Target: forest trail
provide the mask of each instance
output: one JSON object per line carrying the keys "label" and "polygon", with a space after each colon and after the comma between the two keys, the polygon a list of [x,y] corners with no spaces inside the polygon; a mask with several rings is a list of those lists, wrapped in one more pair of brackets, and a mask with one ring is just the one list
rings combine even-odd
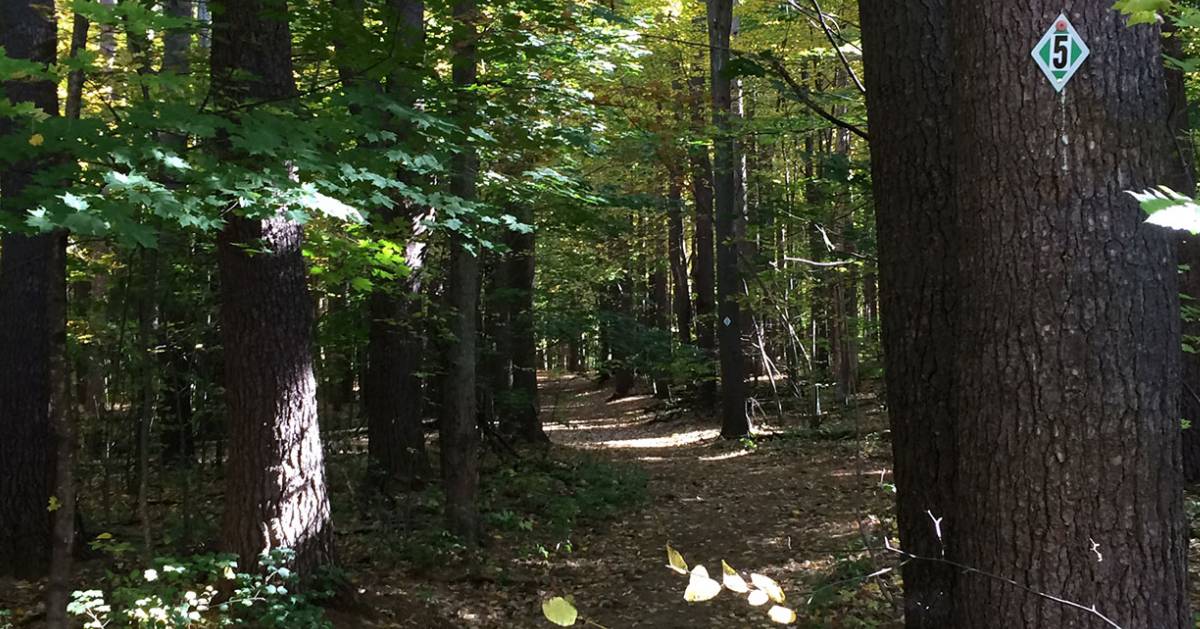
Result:
{"label": "forest trail", "polygon": [[687,413],[667,418],[657,411],[663,404],[647,394],[611,401],[611,390],[582,377],[568,376],[542,380],[540,396],[546,430],[560,455],[573,456],[572,450],[643,468],[649,478],[645,506],[620,514],[616,521],[593,530],[576,531],[570,555],[528,566],[530,574],[510,577],[506,586],[491,584],[458,587],[443,602],[452,604],[459,621],[445,626],[510,627],[551,627],[542,617],[539,603],[550,596],[572,595],[582,616],[609,629],[633,627],[769,627],[765,608],[749,608],[744,598],[725,591],[709,603],[689,604],[682,598],[688,579],[666,568],[666,543],[680,551],[691,566],[702,564],[719,579],[722,558],[748,578],[755,571],[777,579],[789,597],[787,603],[802,615],[798,626],[856,626],[821,615],[845,616],[834,607],[869,603],[873,620],[895,618],[888,602],[892,593],[853,585],[839,602],[805,611],[806,594],[828,578],[837,561],[863,558],[861,523],[889,512],[887,495],[881,484],[881,474],[890,479],[886,460],[858,454],[862,440],[776,438],[753,443],[721,440],[715,427]]}

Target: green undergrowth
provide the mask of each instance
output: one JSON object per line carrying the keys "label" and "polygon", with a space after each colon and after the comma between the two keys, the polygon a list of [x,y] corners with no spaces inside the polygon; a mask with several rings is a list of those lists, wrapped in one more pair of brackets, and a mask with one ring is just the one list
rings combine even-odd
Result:
{"label": "green undergrowth", "polygon": [[[645,502],[647,476],[640,468],[577,455],[557,457],[539,453],[509,462],[486,464],[481,475],[480,508],[483,536],[483,548],[471,549],[445,529],[442,511],[444,498],[440,486],[433,484],[423,491],[403,497],[392,513],[396,525],[376,528],[375,540],[358,540],[379,549],[371,553],[372,560],[381,566],[397,563],[419,573],[475,567],[486,569],[510,559],[548,560],[569,555],[577,546],[576,537],[582,530],[601,527]],[[377,535],[387,535],[386,542]]]}

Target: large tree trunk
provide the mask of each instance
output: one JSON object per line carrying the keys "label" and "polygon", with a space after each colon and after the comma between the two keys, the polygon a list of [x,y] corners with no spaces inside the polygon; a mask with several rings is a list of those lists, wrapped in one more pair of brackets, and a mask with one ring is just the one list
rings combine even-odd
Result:
{"label": "large tree trunk", "polygon": [[717,264],[718,336],[721,385],[721,435],[726,438],[737,438],[750,432],[745,407],[744,357],[741,342],[741,317],[738,297],[743,291],[738,260],[738,248],[735,225],[738,220],[735,198],[735,143],[732,133],[731,81],[726,70],[730,56],[729,50],[733,0],[708,0],[708,15],[712,92],[713,120],[715,128],[713,184]]}
{"label": "large tree trunk", "polygon": [[[316,383],[313,371],[313,314],[302,253],[303,228],[279,212],[266,218],[231,217],[218,237],[218,258],[221,280],[221,320],[229,430],[222,535],[223,547],[238,555],[243,568],[253,567],[263,550],[287,547],[296,552],[294,569],[306,574],[333,560],[333,537],[317,413]],[[291,56],[291,39],[285,0],[243,0],[225,3],[213,16],[211,65],[214,90],[225,106],[249,99],[281,99],[295,93]]]}
{"label": "large tree trunk", "polygon": [[[689,148],[689,161],[694,207],[694,236],[692,266],[692,276],[695,293],[695,320],[697,345],[709,360],[716,358],[715,308],[715,293],[713,211],[714,203],[712,182],[713,172],[708,149],[703,143],[695,142]],[[693,127],[696,132],[701,132],[705,126],[704,115],[704,77],[698,76],[689,80]],[[716,404],[716,388],[715,375],[707,375],[699,385],[700,405],[706,408]]]}
{"label": "large tree trunk", "polygon": [[[0,576],[33,577],[45,574],[50,556],[52,513],[47,509],[55,479],[55,441],[69,438],[51,425],[52,379],[67,374],[55,372],[65,328],[65,312],[58,306],[65,296],[65,237],[59,233],[35,235],[7,232],[0,242],[0,374],[0,434],[5,435],[0,441]],[[0,0],[0,44],[10,57],[49,65],[55,62],[56,42],[53,3],[48,0]],[[24,214],[39,202],[23,195],[43,165],[34,160],[8,164],[0,173],[0,211],[10,215],[14,224],[24,223]],[[29,102],[51,116],[59,113],[55,83],[48,81],[11,81],[4,84],[5,96],[14,103]],[[0,119],[0,133],[31,134],[25,127]],[[56,408],[59,415],[66,409]]]}
{"label": "large tree trunk", "polygon": [[[1108,2],[1077,3],[1069,16],[1092,50],[1086,65],[1060,95],[1032,65],[1030,44],[1053,23],[1063,5],[1045,0],[962,0],[953,6],[955,182],[959,222],[961,303],[958,351],[957,519],[946,531],[954,558],[973,568],[1019,580],[1029,588],[1090,606],[1124,627],[1189,627],[1185,564],[1187,543],[1182,507],[1179,414],[1179,321],[1175,262],[1168,234],[1144,223],[1144,215],[1126,192],[1163,182],[1173,155],[1158,27],[1129,27]],[[1000,581],[967,575],[959,581],[957,626],[977,629],[1031,627],[1063,629],[1108,627],[1095,615],[1026,593]],[[1014,37],[1015,28],[1031,36]]]}
{"label": "large tree trunk", "polygon": [[[449,368],[445,382],[445,402],[440,430],[442,471],[445,488],[448,529],[472,546],[479,540],[480,522],[477,504],[479,473],[479,437],[476,421],[476,335],[479,282],[479,262],[475,253],[467,248],[470,243],[461,233],[454,233],[450,239],[450,265],[447,292],[451,309],[450,328],[454,341],[448,354]],[[475,104],[468,91],[475,84],[477,73],[476,46],[478,14],[475,0],[458,0],[454,5],[452,74],[454,84],[458,90],[458,111],[468,122],[475,117]],[[452,161],[451,193],[469,202],[475,198],[478,158],[473,148],[464,145]]]}
{"label": "large tree trunk", "polygon": [[[429,212],[402,202],[400,212],[379,208],[387,229],[407,239],[405,258],[410,274],[395,285],[372,293],[368,302],[369,322],[366,375],[364,382],[363,401],[368,423],[368,476],[377,489],[387,491],[394,480],[406,488],[418,488],[429,473],[423,423],[423,383],[419,374],[425,349],[425,333],[419,322],[422,308],[426,222]],[[411,87],[424,63],[424,4],[422,0],[392,0],[390,5],[395,14],[392,38],[408,65],[389,79],[386,88],[403,102],[411,102],[416,96]]]}
{"label": "large tree trunk", "polygon": [[[942,529],[954,535],[964,534],[953,515],[953,474],[955,466],[954,353],[957,298],[956,291],[957,238],[954,229],[956,213],[952,187],[951,76],[946,0],[898,3],[891,0],[859,0],[862,22],[879,263],[879,289],[888,409],[891,427],[900,540],[904,550],[927,557],[940,557],[943,547],[931,516],[942,519]],[[905,625],[911,629],[937,629],[953,626],[958,571],[948,565],[927,561],[910,561],[903,566]]]}

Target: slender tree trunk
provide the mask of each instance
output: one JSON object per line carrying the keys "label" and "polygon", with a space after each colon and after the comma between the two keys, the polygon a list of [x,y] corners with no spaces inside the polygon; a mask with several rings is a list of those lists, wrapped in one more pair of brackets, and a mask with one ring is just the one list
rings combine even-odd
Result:
{"label": "slender tree trunk", "polygon": [[[650,238],[654,244],[654,251],[651,276],[652,320],[653,327],[661,331],[666,339],[670,338],[671,303],[669,295],[668,276],[669,261],[667,235],[661,233],[661,228],[653,229],[661,226],[661,217],[655,217],[657,225],[651,224]],[[655,395],[660,398],[668,396],[670,380],[661,371],[656,377],[654,383]]]}
{"label": "slender tree trunk", "polygon": [[674,291],[673,301],[679,342],[684,345],[691,345],[692,312],[684,240],[683,213],[683,175],[673,173],[669,184],[668,199],[668,241],[671,275]]}
{"label": "slender tree trunk", "polygon": [[[56,248],[55,254],[64,256],[62,261],[52,261],[53,268],[63,268],[63,274],[54,273],[53,283],[61,282],[62,286],[51,286],[47,317],[56,327],[61,325],[52,338],[49,364],[50,396],[49,418],[54,439],[55,459],[53,496],[60,502],[53,514],[51,552],[46,589],[46,607],[47,629],[68,629],[71,621],[67,610],[71,596],[71,577],[76,538],[77,494],[74,471],[77,446],[76,415],[72,413],[66,329],[68,299],[66,281],[66,235],[62,233],[63,245]],[[78,120],[81,114],[83,74],[81,69],[69,74],[65,111],[68,118]],[[74,17],[69,57],[77,60],[86,49],[89,21],[78,13]]]}
{"label": "slender tree trunk", "polygon": [[[949,531],[952,552],[964,565],[1021,580],[1028,588],[1094,607],[1122,627],[1190,627],[1186,583],[1187,534],[1183,514],[1178,403],[1180,337],[1175,261],[1168,233],[1144,223],[1144,216],[1126,190],[1150,187],[1167,178],[1173,153],[1167,124],[1168,106],[1158,26],[1131,27],[1106,1],[1077,5],[1068,15],[1092,50],[1086,66],[1060,95],[1030,63],[1030,42],[1053,23],[1063,6],[1046,0],[964,0],[953,5],[955,184],[959,222],[961,303],[958,351],[957,520]],[[1092,628],[1108,626],[1095,616],[987,579],[962,577],[956,626],[982,629],[1019,627]],[[1011,37],[1017,25],[1033,38]]]}
{"label": "slender tree trunk", "polygon": [[[455,339],[448,356],[450,364],[446,379],[445,402],[440,432],[442,469],[446,496],[446,516],[449,530],[473,546],[480,537],[480,522],[477,501],[479,473],[479,436],[476,424],[476,323],[479,287],[479,261],[465,236],[457,232],[450,237],[450,265],[447,292],[451,308],[450,329]],[[454,5],[452,74],[454,85],[458,88],[457,105],[461,123],[467,127],[475,117],[475,103],[467,90],[476,83],[477,71],[476,48],[478,10],[475,0],[457,0]],[[464,145],[452,162],[451,193],[467,201],[475,199],[478,158],[472,146]]]}
{"label": "slender tree trunk", "polygon": [[156,372],[158,364],[154,354],[156,349],[158,252],[150,249],[141,249],[142,285],[138,295],[138,340],[141,345],[143,356],[139,366],[136,438],[136,466],[138,518],[143,538],[143,559],[153,558],[152,530],[149,512],[150,435],[157,404]]}
{"label": "slender tree trunk", "polygon": [[[941,530],[956,535],[964,534],[954,516],[955,418],[956,271],[958,239],[955,232],[956,208],[953,192],[953,146],[948,12],[945,0],[897,3],[890,0],[859,0],[862,22],[879,263],[879,281],[888,411],[891,427],[900,542],[905,550],[925,557],[941,557],[944,547],[933,518],[940,518]],[[911,561],[903,565],[905,623],[909,629],[938,629],[954,626],[958,570],[933,561]]]}
{"label": "slender tree trunk", "polygon": [[[65,314],[55,306],[66,297],[57,293],[65,290],[65,237],[60,233],[32,235],[9,231],[0,239],[0,374],[0,434],[5,435],[0,441],[0,576],[35,577],[45,573],[50,558],[52,514],[47,508],[55,481],[56,444],[70,437],[58,431],[65,409],[51,407],[53,378],[67,376],[54,370],[65,329]],[[0,44],[10,57],[48,65],[55,62],[56,36],[53,3],[48,0],[0,0]],[[25,212],[39,202],[24,195],[44,164],[31,160],[9,164],[0,174],[0,211],[13,216],[13,222],[19,225]],[[14,103],[30,103],[52,116],[59,114],[55,84],[48,81],[9,81],[4,84],[5,95]],[[33,133],[9,120],[0,120],[0,135]]]}
{"label": "slender tree trunk", "polygon": [[[225,479],[226,493],[222,531],[223,547],[238,555],[244,569],[253,567],[264,550],[286,547],[296,551],[294,570],[306,575],[333,561],[333,536],[317,413],[316,383],[312,367],[313,313],[302,254],[303,228],[279,212],[264,218],[230,217],[218,238],[218,258],[221,280],[221,321],[229,431]],[[212,68],[214,91],[225,107],[246,99],[280,99],[295,93],[291,59],[291,39],[285,0],[241,0],[222,3],[221,10],[214,12],[212,31]]]}
{"label": "slender tree trunk", "polygon": [[735,438],[749,433],[749,425],[745,407],[744,357],[741,342],[741,315],[738,297],[743,291],[739,268],[736,232],[737,208],[735,201],[735,145],[731,120],[731,82],[726,70],[730,56],[729,50],[733,0],[708,0],[708,16],[711,69],[713,120],[717,133],[714,142],[714,207],[717,262],[718,332],[721,384],[721,435],[726,438]]}
{"label": "slender tree trunk", "polygon": [[[695,320],[697,345],[710,360],[716,358],[715,305],[715,293],[713,211],[714,204],[712,183],[713,171],[707,147],[701,143],[694,143],[689,149],[689,160],[694,206],[694,237],[692,270],[695,293]],[[704,115],[704,76],[698,76],[689,80],[694,130],[699,133],[705,126]],[[699,386],[700,402],[702,407],[710,407],[716,403],[716,380],[712,377],[706,377]]]}

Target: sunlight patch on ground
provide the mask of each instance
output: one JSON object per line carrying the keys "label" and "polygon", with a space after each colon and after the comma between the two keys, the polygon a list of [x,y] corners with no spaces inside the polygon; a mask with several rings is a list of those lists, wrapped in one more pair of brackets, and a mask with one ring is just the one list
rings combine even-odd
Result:
{"label": "sunlight patch on ground", "polygon": [[589,420],[575,420],[568,423],[557,422],[544,424],[543,428],[546,432],[609,429],[626,428],[638,425],[645,419],[639,417],[631,420],[623,421],[615,421],[611,419]]}
{"label": "sunlight patch on ground", "polygon": [[719,435],[719,429],[702,429],[656,437],[651,437],[605,441],[600,444],[602,447],[624,449],[644,449],[669,448],[694,444],[714,439]]}
{"label": "sunlight patch on ground", "polygon": [[878,469],[850,470],[842,469],[830,472],[830,476],[837,477],[843,477],[866,476],[879,478],[891,472],[887,469]]}
{"label": "sunlight patch on ground", "polygon": [[698,460],[708,462],[727,460],[749,455],[752,451],[743,449],[744,450],[736,450],[721,454],[704,456],[698,457]]}
{"label": "sunlight patch on ground", "polygon": [[633,403],[645,400],[653,399],[653,395],[643,395],[639,396],[631,396],[614,399],[609,400],[605,402],[608,405],[613,405],[629,403]]}

